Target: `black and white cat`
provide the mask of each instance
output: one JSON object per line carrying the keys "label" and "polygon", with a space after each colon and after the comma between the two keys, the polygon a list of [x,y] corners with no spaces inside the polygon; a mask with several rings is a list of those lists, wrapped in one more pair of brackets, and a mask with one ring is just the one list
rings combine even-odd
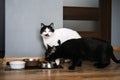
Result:
{"label": "black and white cat", "polygon": [[51,61],[56,59],[59,58],[70,59],[72,61],[72,65],[69,68],[69,69],[74,70],[76,66],[80,66],[82,65],[82,61],[85,60],[90,60],[95,61],[94,67],[95,66],[97,68],[103,68],[109,65],[110,64],[110,60],[111,58],[114,62],[119,63],[120,63],[120,60],[117,60],[114,55],[113,53],[113,49],[110,43],[106,41],[100,39],[92,38],[82,38],[80,39],[72,39],[65,42],[59,46],[54,47],[50,47],[50,45],[48,49],[46,52],[46,59],[47,61]]}
{"label": "black and white cat", "polygon": [[54,24],[52,23],[49,25],[45,25],[42,23],[41,22],[42,29],[41,27],[40,33],[42,37],[44,45],[45,45],[45,46],[47,50],[47,45],[52,46],[50,47],[54,46],[58,46],[58,40],[62,41],[60,42],[62,43],[70,39],[74,39],[81,38],[81,36],[75,31],[71,29],[66,28],[62,28],[56,29],[53,28]]}

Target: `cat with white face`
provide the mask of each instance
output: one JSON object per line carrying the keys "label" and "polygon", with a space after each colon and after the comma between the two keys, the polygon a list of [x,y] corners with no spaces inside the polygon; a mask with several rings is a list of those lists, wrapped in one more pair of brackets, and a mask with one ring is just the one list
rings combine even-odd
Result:
{"label": "cat with white face", "polygon": [[45,46],[47,50],[47,45],[52,46],[50,47],[54,46],[58,46],[59,45],[58,42],[60,39],[61,43],[62,43],[70,39],[74,39],[81,38],[81,36],[75,31],[71,29],[65,28],[54,29],[54,27],[53,29],[54,25],[52,22],[50,25],[46,25],[42,23],[41,22],[42,29],[41,27],[40,34],[42,36],[44,45],[45,45]]}

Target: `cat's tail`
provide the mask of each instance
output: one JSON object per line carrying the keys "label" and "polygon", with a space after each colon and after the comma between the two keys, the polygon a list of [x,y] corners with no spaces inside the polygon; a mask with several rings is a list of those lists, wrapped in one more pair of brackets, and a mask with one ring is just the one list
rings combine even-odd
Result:
{"label": "cat's tail", "polygon": [[113,46],[109,47],[111,51],[110,50],[112,60],[116,63],[120,63],[120,59],[119,61],[115,56],[113,52],[113,47],[111,47]]}

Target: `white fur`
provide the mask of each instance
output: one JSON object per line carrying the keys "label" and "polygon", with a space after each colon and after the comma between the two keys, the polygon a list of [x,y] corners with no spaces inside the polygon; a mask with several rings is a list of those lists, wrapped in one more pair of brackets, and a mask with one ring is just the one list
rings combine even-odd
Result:
{"label": "white fur", "polygon": [[[47,48],[47,45],[52,46],[50,47],[54,46],[58,46],[59,44],[58,45],[58,40],[62,41],[60,42],[62,43],[70,39],[74,39],[81,38],[81,36],[75,31],[71,29],[65,28],[61,28],[59,29],[55,29],[55,32],[53,33],[49,32],[49,31],[47,28],[46,31],[41,34],[42,38],[43,38],[43,42],[46,48]],[[45,36],[47,34],[50,36]]]}

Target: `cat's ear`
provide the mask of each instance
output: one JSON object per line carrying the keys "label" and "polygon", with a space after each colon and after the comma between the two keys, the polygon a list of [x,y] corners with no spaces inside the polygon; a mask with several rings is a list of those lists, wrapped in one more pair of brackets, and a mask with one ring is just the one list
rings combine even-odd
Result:
{"label": "cat's ear", "polygon": [[55,48],[57,47],[53,46],[54,49],[57,49]]}
{"label": "cat's ear", "polygon": [[51,46],[47,44],[47,48],[50,49],[51,47]]}
{"label": "cat's ear", "polygon": [[54,27],[54,23],[51,23],[50,26],[53,27]]}
{"label": "cat's ear", "polygon": [[41,25],[41,27],[44,27],[45,26],[42,22]]}
{"label": "cat's ear", "polygon": [[59,39],[58,41],[59,47],[61,45],[61,41]]}
{"label": "cat's ear", "polygon": [[52,48],[52,52],[53,50],[55,53],[56,49],[56,46],[53,46]]}

